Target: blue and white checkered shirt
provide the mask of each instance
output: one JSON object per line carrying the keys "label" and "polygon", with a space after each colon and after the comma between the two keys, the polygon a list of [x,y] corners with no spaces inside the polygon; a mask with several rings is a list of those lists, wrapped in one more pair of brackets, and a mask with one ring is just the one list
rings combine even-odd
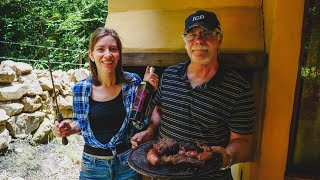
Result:
{"label": "blue and white checkered shirt", "polygon": [[110,141],[106,144],[101,143],[95,138],[90,125],[88,116],[89,112],[89,98],[92,93],[92,78],[91,76],[84,80],[80,81],[76,83],[73,89],[73,117],[74,123],[76,123],[80,128],[86,144],[96,148],[111,149],[113,154],[117,154],[115,147],[115,145],[121,144],[129,142],[133,132],[133,128],[132,123],[130,120],[130,111],[131,111],[137,89],[140,83],[141,83],[141,79],[138,75],[134,73],[124,72],[125,77],[132,80],[127,83],[123,83],[122,86],[123,103],[126,111],[126,116],[122,125],[118,133],[113,136]]}

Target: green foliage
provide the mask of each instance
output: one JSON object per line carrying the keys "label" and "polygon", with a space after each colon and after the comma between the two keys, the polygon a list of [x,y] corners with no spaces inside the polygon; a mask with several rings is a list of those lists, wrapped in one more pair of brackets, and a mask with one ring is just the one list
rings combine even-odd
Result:
{"label": "green foliage", "polygon": [[[104,26],[105,21],[108,13],[108,0],[57,0],[53,1],[45,0],[4,0],[0,2],[0,41],[22,43],[20,44],[12,44],[0,42],[0,56],[4,57],[22,59],[30,59],[27,62],[40,69],[48,69],[45,47],[38,47],[46,45],[53,48],[49,48],[48,55],[54,69],[65,69],[76,68],[79,61],[79,54],[82,53],[83,63],[87,61],[87,51],[90,34],[98,27]],[[41,28],[43,29],[45,39],[43,38]],[[1,57],[0,61],[5,60]],[[36,46],[29,46],[30,44]]]}
{"label": "green foliage", "polygon": [[301,69],[301,75],[304,79],[305,84],[306,83],[315,84],[320,84],[320,66],[319,68],[320,62],[320,52],[319,54],[320,46],[320,41],[319,36],[318,36],[314,33],[317,32],[319,28],[316,24],[316,18],[320,13],[320,4],[318,3],[311,7],[307,10],[306,24],[308,31],[306,31],[306,39],[304,42],[304,56],[303,63]]}

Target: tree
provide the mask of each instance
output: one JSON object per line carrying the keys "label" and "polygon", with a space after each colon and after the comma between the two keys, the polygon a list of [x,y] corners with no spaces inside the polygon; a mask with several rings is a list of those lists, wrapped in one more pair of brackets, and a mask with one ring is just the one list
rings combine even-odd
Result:
{"label": "tree", "polygon": [[[4,48],[0,48],[0,61],[5,60],[3,57],[25,60],[36,68],[43,69],[47,69],[45,50],[42,46],[46,43],[50,48],[48,53],[54,69],[68,69],[78,67],[74,65],[79,64],[79,54],[81,53],[86,62],[87,56],[87,51],[90,34],[98,27],[104,26],[105,20],[108,13],[108,0],[58,0],[54,1],[44,0],[5,0],[0,3],[0,46]],[[41,26],[42,26],[45,39],[45,43],[41,35]]]}

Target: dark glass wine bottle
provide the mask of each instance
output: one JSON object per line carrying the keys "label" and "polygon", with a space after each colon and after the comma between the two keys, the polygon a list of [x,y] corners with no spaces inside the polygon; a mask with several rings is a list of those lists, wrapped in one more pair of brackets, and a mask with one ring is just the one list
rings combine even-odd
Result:
{"label": "dark glass wine bottle", "polygon": [[[136,129],[141,130],[143,127],[143,123],[145,118],[145,114],[147,109],[154,90],[154,87],[148,82],[142,81],[137,90],[134,102],[130,116],[130,120],[131,120],[133,124]],[[154,72],[154,68],[152,67],[150,67],[150,73],[152,73]]]}

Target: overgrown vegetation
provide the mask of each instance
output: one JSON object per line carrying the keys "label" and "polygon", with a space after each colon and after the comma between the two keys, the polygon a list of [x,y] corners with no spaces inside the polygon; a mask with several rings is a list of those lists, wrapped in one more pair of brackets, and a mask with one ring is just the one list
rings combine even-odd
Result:
{"label": "overgrown vegetation", "polygon": [[320,55],[319,51],[320,47],[320,43],[319,34],[318,36],[316,32],[318,32],[319,26],[317,23],[317,20],[320,14],[320,1],[318,0],[317,0],[313,2],[312,6],[308,8],[306,15],[305,23],[306,23],[305,37],[304,44],[303,58],[303,62],[301,70],[301,76],[305,79],[310,83],[316,84],[320,84],[320,77],[319,79],[320,73],[319,61]]}
{"label": "overgrown vegetation", "polygon": [[[83,63],[87,61],[87,50],[89,37],[92,32],[98,27],[104,26],[108,11],[108,0],[57,0],[53,1],[49,0],[2,0],[0,4],[0,61],[13,58],[16,61],[20,60],[32,64],[33,68],[42,69],[48,69],[45,53],[45,48],[37,46],[44,46],[46,44],[50,47],[48,55],[53,64],[52,65],[54,69],[61,69],[66,70],[72,68],[78,67],[80,53],[82,55]],[[41,25],[43,29],[45,42],[41,35]],[[20,44],[11,44],[13,42]]]}

